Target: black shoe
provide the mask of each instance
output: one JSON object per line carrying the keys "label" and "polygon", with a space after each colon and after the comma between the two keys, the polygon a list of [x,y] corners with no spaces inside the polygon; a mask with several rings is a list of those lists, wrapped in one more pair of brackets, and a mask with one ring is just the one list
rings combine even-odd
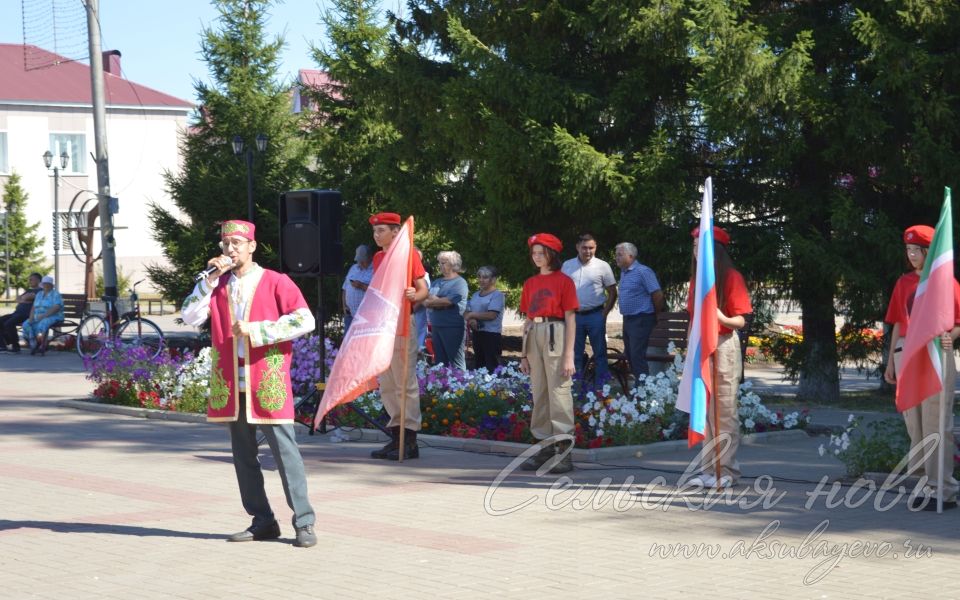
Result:
{"label": "black shoe", "polygon": [[391,427],[390,430],[391,439],[381,448],[371,452],[371,457],[377,459],[386,459],[389,453],[397,449],[399,441],[399,427]]}
{"label": "black shoe", "polygon": [[[404,459],[414,459],[419,458],[419,450],[417,442],[417,432],[412,430],[406,429],[405,431],[404,448]],[[386,456],[386,460],[399,461],[399,443],[395,448],[389,451]]]}
{"label": "black shoe", "polygon": [[317,543],[317,539],[312,525],[308,525],[306,526],[296,528],[296,539],[293,546],[307,548],[315,546]]}
{"label": "black shoe", "polygon": [[9,352],[9,349],[4,345],[5,346],[0,346],[0,353],[5,353]]}
{"label": "black shoe", "polygon": [[521,470],[532,471],[536,471],[545,463],[549,460],[554,457],[555,453],[554,444],[544,444],[538,453],[526,460],[521,466]]}
{"label": "black shoe", "polygon": [[571,444],[568,440],[567,442],[560,442],[555,445],[556,452],[554,457],[547,464],[548,469],[547,472],[551,474],[561,474],[573,471],[572,452]]}
{"label": "black shoe", "polygon": [[14,345],[9,349],[10,353],[20,353],[21,351],[19,345]]}
{"label": "black shoe", "polygon": [[258,527],[252,526],[245,530],[229,536],[227,540],[231,542],[241,542],[270,540],[279,538],[281,534],[278,522],[275,520],[270,523]]}
{"label": "black shoe", "polygon": [[[937,500],[935,496],[920,495],[910,500],[910,507],[912,510],[935,511],[937,510]],[[944,500],[942,504],[943,510],[955,509],[958,505],[956,500]]]}
{"label": "black shoe", "polygon": [[37,346],[32,347],[30,353],[31,355],[35,355],[41,351],[39,350],[41,350],[39,345],[35,345]]}
{"label": "black shoe", "polygon": [[[419,458],[419,447],[415,443],[411,445],[405,443],[404,460],[411,459],[415,459]],[[399,461],[399,447],[387,453],[386,460]]]}

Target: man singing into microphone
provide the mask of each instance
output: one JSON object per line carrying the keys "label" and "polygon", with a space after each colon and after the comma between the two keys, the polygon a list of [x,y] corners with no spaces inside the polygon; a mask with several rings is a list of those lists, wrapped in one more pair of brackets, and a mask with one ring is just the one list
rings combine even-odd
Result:
{"label": "man singing into microphone", "polygon": [[295,546],[310,547],[316,545],[315,513],[310,504],[302,458],[296,442],[293,424],[294,412],[290,373],[293,339],[314,330],[314,318],[298,288],[286,275],[260,267],[251,259],[256,247],[254,224],[239,219],[223,222],[221,233],[222,255],[207,261],[213,272],[200,280],[182,306],[182,319],[191,326],[200,326],[211,318],[212,354],[208,421],[228,423],[235,469],[243,507],[253,519],[250,527],[229,537],[232,542],[268,540],[280,537],[280,528],[268,501],[258,454],[256,426],[264,433],[278,467],[287,501],[294,514]]}

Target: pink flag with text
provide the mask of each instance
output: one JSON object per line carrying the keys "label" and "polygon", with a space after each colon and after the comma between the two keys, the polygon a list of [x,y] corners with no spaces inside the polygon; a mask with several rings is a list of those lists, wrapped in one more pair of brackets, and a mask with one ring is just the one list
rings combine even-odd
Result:
{"label": "pink flag with text", "polygon": [[409,285],[412,270],[414,221],[410,216],[387,250],[368,287],[348,332],[343,340],[331,371],[314,423],[314,430],[327,413],[335,407],[353,400],[362,394],[377,388],[376,377],[390,367],[397,335],[407,335],[406,326],[398,332],[398,326],[407,325],[407,318],[400,324],[400,314],[409,314],[408,302],[405,297],[405,291]]}

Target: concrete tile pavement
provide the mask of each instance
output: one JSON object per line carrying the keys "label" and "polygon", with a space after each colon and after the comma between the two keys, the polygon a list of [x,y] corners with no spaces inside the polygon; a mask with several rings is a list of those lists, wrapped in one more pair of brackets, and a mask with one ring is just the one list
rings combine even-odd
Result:
{"label": "concrete tile pavement", "polygon": [[539,598],[565,596],[670,598],[699,592],[715,598],[947,598],[960,596],[952,570],[959,552],[960,510],[940,515],[907,511],[903,499],[887,508],[892,498],[841,487],[838,495],[852,494],[850,503],[828,508],[826,497],[814,495],[821,476],[829,483],[843,475],[840,464],[816,455],[821,439],[799,439],[741,448],[740,458],[745,476],[741,486],[723,496],[678,492],[674,484],[695,453],[680,452],[580,466],[568,479],[513,472],[496,489],[490,485],[513,457],[424,448],[421,459],[400,465],[369,460],[370,444],[332,442],[299,430],[318,522],[320,545],[307,551],[291,547],[290,515],[268,452],[264,458],[269,493],[286,538],[279,542],[226,544],[224,535],[243,528],[249,521],[239,504],[225,429],[219,426],[147,420],[59,408],[56,399],[79,397],[91,389],[75,356],[53,353],[43,357],[0,357],[0,499],[0,568],[5,598],[274,598],[279,597],[398,598]]}

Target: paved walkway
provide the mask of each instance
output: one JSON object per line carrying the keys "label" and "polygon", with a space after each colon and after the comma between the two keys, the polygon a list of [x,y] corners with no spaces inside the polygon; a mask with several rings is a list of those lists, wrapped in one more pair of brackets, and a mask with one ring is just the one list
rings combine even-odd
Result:
{"label": "paved walkway", "polygon": [[[578,467],[568,479],[505,471],[513,458],[426,448],[419,459],[401,465],[368,459],[371,444],[334,442],[299,429],[320,535],[319,546],[306,550],[291,547],[290,517],[271,458],[264,455],[268,489],[286,538],[278,542],[228,544],[224,535],[246,527],[248,520],[239,503],[224,427],[149,420],[60,408],[56,400],[83,396],[91,389],[74,354],[52,353],[42,357],[0,355],[0,499],[0,571],[4,598],[199,598],[521,598],[525,600],[556,597],[657,598],[703,595],[713,598],[960,598],[954,569],[960,549],[960,510],[941,514],[907,511],[903,501],[841,486],[832,502],[814,494],[818,480],[842,478],[842,466],[815,451],[823,438],[792,439],[741,448],[744,479],[727,502],[706,502],[703,493],[678,494],[674,484],[694,453],[680,452]],[[846,493],[857,502],[838,503]],[[630,483],[640,496],[625,493]]]}

